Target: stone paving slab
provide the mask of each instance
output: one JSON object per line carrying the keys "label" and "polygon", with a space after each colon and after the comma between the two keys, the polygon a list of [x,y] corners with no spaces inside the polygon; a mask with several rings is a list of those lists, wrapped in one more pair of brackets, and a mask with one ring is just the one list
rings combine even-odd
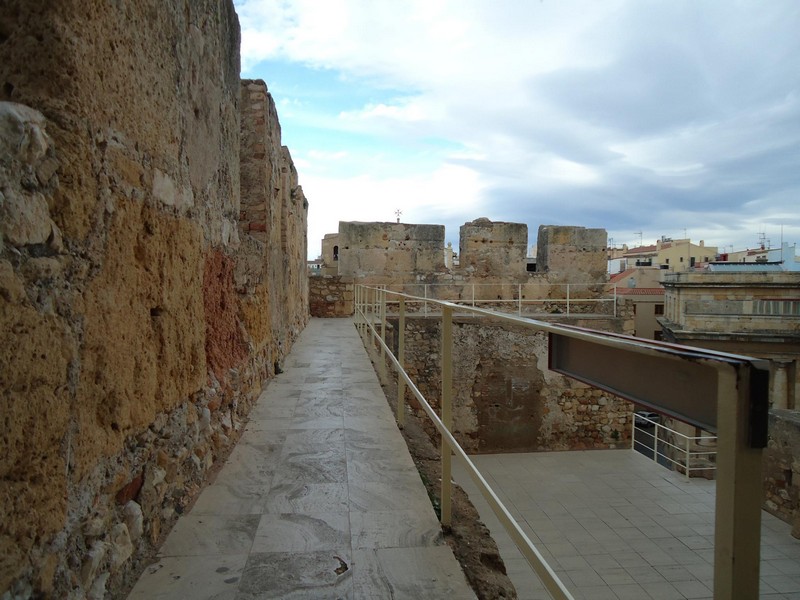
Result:
{"label": "stone paving slab", "polygon": [[191,511],[180,518],[160,550],[157,562],[146,569],[128,599],[207,599],[230,600],[314,598],[380,599],[475,598],[450,548],[443,541],[439,523],[351,319],[312,319],[287,358],[283,373],[270,382],[253,409],[243,436],[213,483],[204,489]]}
{"label": "stone paving slab", "polygon": [[[474,456],[472,460],[576,599],[592,600],[679,600],[712,598],[715,482],[702,479],[690,479],[664,468],[636,452],[623,450],[486,455]],[[800,540],[791,537],[789,525],[762,511],[761,600],[800,600]],[[497,543],[520,600],[548,599],[547,593],[457,460],[453,467],[454,479],[466,490]]]}

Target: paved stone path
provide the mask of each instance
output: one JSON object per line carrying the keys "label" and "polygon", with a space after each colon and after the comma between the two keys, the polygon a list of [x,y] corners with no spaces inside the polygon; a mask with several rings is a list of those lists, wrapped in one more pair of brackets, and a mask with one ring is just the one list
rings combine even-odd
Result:
{"label": "paved stone path", "polygon": [[475,598],[448,546],[443,543],[440,526],[351,319],[312,320],[286,360],[285,371],[270,383],[252,411],[245,433],[214,482],[203,491],[191,511],[180,518],[158,554],[158,562],[148,567],[130,594],[129,599],[299,599],[322,598],[374,599]]}
{"label": "paved stone path", "polygon": [[[659,465],[632,450],[485,455],[472,458],[495,491],[577,600],[676,600],[712,598],[715,482],[701,479],[688,479]],[[791,537],[789,525],[762,511],[761,600],[800,600],[800,540]],[[496,541],[521,600],[550,598],[459,463],[454,463],[454,479],[465,488]]]}

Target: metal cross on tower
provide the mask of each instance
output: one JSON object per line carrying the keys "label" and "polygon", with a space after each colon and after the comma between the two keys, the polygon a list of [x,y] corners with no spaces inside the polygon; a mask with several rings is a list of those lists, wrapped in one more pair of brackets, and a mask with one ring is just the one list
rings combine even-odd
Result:
{"label": "metal cross on tower", "polygon": [[395,210],[395,212],[397,219],[397,223],[400,223],[400,217],[402,213],[403,212],[399,209]]}

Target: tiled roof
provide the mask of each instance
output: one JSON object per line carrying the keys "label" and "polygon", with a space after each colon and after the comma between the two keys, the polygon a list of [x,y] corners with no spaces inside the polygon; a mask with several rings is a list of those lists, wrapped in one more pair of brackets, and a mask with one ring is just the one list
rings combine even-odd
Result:
{"label": "tiled roof", "polygon": [[664,295],[664,288],[661,287],[657,288],[637,288],[617,287],[615,292],[619,295]]}
{"label": "tiled roof", "polygon": [[616,283],[628,277],[637,271],[631,268],[623,271],[617,274],[610,277],[609,283]]}
{"label": "tiled roof", "polygon": [[643,253],[656,252],[658,247],[655,245],[649,245],[647,246],[643,246],[634,248],[630,248],[627,252],[623,253],[626,255]]}

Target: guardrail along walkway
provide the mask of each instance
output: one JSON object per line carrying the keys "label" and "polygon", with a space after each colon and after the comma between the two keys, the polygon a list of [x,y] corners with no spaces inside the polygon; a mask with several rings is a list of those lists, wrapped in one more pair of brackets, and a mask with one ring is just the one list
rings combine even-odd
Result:
{"label": "guardrail along walkway", "polygon": [[271,381],[254,408],[242,438],[213,483],[204,489],[191,511],[181,517],[158,554],[158,561],[147,568],[128,598],[236,598],[475,598],[449,547],[443,542],[439,523],[351,319],[312,319],[287,358],[284,372]]}

